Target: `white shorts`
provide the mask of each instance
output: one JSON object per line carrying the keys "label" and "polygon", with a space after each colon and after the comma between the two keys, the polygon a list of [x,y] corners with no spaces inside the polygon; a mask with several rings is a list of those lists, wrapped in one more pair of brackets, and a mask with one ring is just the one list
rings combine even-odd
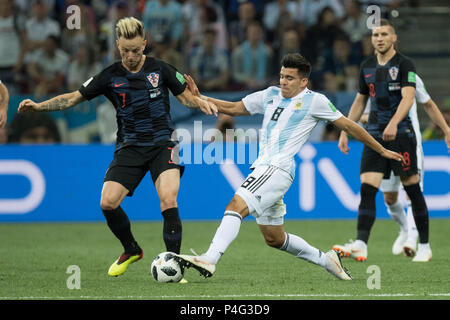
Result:
{"label": "white shorts", "polygon": [[[383,179],[380,186],[380,190],[384,193],[385,192],[398,192],[401,185],[401,181],[399,176],[395,176],[393,172],[391,170],[390,178],[388,179]],[[423,151],[422,146],[421,144],[418,144],[417,151],[417,162],[419,178],[421,190],[423,191],[423,178],[424,174],[423,170],[424,166],[424,155]]]}
{"label": "white shorts", "polygon": [[282,225],[284,222],[284,216],[286,213],[286,207],[283,201],[283,197],[290,187],[293,181],[291,175],[287,172],[279,168],[272,166],[258,166],[253,171],[246,179],[236,192],[246,203],[249,209],[250,214],[256,218],[256,222],[261,225]]}

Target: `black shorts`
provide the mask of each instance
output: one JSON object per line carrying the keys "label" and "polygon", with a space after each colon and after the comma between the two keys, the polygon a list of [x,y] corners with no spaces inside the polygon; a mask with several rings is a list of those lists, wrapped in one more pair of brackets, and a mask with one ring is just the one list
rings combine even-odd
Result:
{"label": "black shorts", "polygon": [[389,179],[391,170],[393,171],[395,176],[410,176],[418,173],[416,148],[417,144],[415,136],[401,135],[398,135],[394,141],[385,141],[380,138],[374,138],[387,149],[399,153],[404,157],[406,164],[401,162],[384,158],[378,153],[369,147],[364,146],[361,160],[360,173],[371,172],[380,172],[384,174],[383,179]]}
{"label": "black shorts", "polygon": [[113,159],[105,175],[104,182],[109,181],[114,181],[120,183],[129,191],[128,196],[132,196],[136,188],[149,170],[154,184],[160,174],[167,170],[177,168],[180,170],[180,178],[183,174],[184,170],[184,166],[179,165],[179,145],[175,142],[171,141],[167,141],[154,146],[145,147],[139,146],[128,146],[115,151]]}

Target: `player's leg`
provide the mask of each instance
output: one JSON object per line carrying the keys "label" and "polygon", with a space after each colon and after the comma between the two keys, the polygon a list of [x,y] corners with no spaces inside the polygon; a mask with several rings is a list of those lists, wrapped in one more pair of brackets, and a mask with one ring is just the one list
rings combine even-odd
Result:
{"label": "player's leg", "polygon": [[[338,254],[332,250],[326,253],[312,246],[299,236],[285,232],[283,224],[277,224],[283,221],[283,218],[277,218],[273,219],[268,216],[258,219],[258,226],[265,240],[266,244],[272,247],[289,253],[296,257],[320,266],[341,280],[352,280],[347,270],[343,267]],[[271,224],[269,223],[277,223],[276,225]],[[268,223],[270,224],[262,224],[260,223]]]}
{"label": "player's leg", "polygon": [[245,201],[238,195],[234,195],[234,196],[225,209],[224,215],[208,249],[204,255],[203,255],[207,261],[213,264],[217,264],[219,260],[229,246],[235,239],[239,233],[241,222],[249,214],[249,210]]}
{"label": "player's leg", "polygon": [[392,253],[395,255],[401,254],[403,251],[403,246],[407,238],[408,234],[408,226],[403,204],[399,197],[399,193],[398,191],[401,184],[400,178],[399,176],[395,176],[393,172],[391,171],[389,179],[383,179],[380,186],[380,190],[383,192],[384,200],[388,213],[399,226],[400,227],[400,231],[392,247]]}
{"label": "player's leg", "polygon": [[406,194],[407,202],[407,213],[406,215],[408,227],[408,236],[403,246],[403,251],[407,257],[414,257],[416,250],[417,245],[417,241],[419,236],[414,218],[412,207],[412,204],[410,199]]}
{"label": "player's leg", "polygon": [[126,214],[120,206],[120,204],[124,198],[128,193],[127,189],[119,183],[112,181],[106,181],[103,186],[101,197],[101,207],[109,228],[114,235],[119,239],[125,251],[121,255],[109,268],[108,273],[111,276],[117,276],[123,274],[126,270],[129,264],[137,261],[141,259],[144,253],[135,240],[131,230],[130,222]]}
{"label": "player's leg", "polygon": [[269,166],[264,166],[256,168],[246,179],[227,206],[221,222],[206,253],[198,257],[183,255],[179,255],[182,263],[187,261],[187,266],[195,266],[204,276],[211,276],[215,270],[215,266],[228,247],[237,236],[240,229],[241,221],[250,214],[258,215],[265,211],[263,210],[272,205],[276,201],[281,199],[292,183],[292,179],[288,173],[275,167]]}
{"label": "player's leg", "polygon": [[177,199],[180,183],[180,169],[170,169],[161,173],[157,179],[155,185],[160,201],[161,213],[163,217],[163,239],[165,243],[167,252],[168,251],[176,253],[180,253],[182,238],[182,223],[179,214]]}
{"label": "player's leg", "polygon": [[224,215],[208,249],[204,254],[199,256],[183,255],[178,255],[178,261],[185,267],[193,267],[199,271],[203,276],[208,277],[212,276],[216,270],[216,265],[230,244],[234,241],[238,234],[240,229],[241,221],[250,213],[246,203],[239,195],[235,195],[226,208]]}
{"label": "player's leg", "polygon": [[406,234],[407,230],[407,224],[405,212],[403,203],[399,198],[399,189],[401,184],[400,177],[395,175],[391,170],[390,174],[389,179],[383,179],[380,186],[380,189],[383,193],[385,203],[389,214],[393,219],[399,226],[401,231]]}
{"label": "player's leg", "polygon": [[140,260],[143,256],[143,252],[136,241],[131,230],[131,225],[128,217],[120,205],[126,196],[132,196],[135,190],[145,174],[146,169],[141,166],[141,157],[137,150],[133,148],[125,148],[115,152],[114,158],[109,167],[105,176],[104,183],[101,195],[100,205],[108,225],[113,234],[119,239],[124,248],[124,252],[111,266],[108,272],[109,275],[116,276],[124,273],[130,263]]}
{"label": "player's leg", "polygon": [[401,136],[397,139],[398,143],[398,151],[404,156],[406,163],[401,165],[397,162],[393,163],[393,169],[400,177],[406,193],[410,199],[415,222],[419,235],[419,248],[413,261],[423,261],[423,262],[431,260],[431,251],[429,243],[429,221],[428,210],[420,183],[420,173],[418,161],[420,161],[417,156],[416,141],[415,137]]}
{"label": "player's leg", "polygon": [[180,218],[177,198],[180,185],[180,179],[184,171],[184,166],[181,166],[179,160],[179,148],[177,144],[169,140],[167,143],[154,149],[149,159],[151,159],[149,167],[153,182],[160,200],[160,207],[163,218],[163,238],[167,251],[176,253],[180,253],[182,238],[182,222]]}
{"label": "player's leg", "polygon": [[383,192],[384,200],[389,214],[398,225],[400,227],[400,231],[407,234],[408,229],[405,212],[403,204],[399,199],[399,195],[398,190],[394,192]]}
{"label": "player's leg", "polygon": [[[411,201],[407,194],[407,213],[408,233],[408,237],[405,243],[403,248],[404,252],[407,257],[413,257],[416,251],[417,241],[419,236],[414,219]],[[424,157],[422,145],[418,142],[417,149],[417,162],[418,172],[420,179],[420,185],[423,192],[423,183],[424,161]]]}
{"label": "player's leg", "polygon": [[361,186],[360,190],[361,198],[358,210],[357,225],[357,236],[355,241],[341,245],[334,245],[333,249],[339,252],[344,257],[351,257],[358,261],[365,261],[367,258],[367,245],[371,230],[376,218],[376,195],[384,174],[379,172],[365,172],[360,175],[361,181]]}
{"label": "player's leg", "polygon": [[130,229],[130,222],[126,214],[120,206],[121,203],[129,191],[124,186],[117,182],[113,181],[106,181],[103,186],[101,196],[100,204],[108,226],[114,235],[119,239],[123,246],[126,253],[134,250],[135,241]]}
{"label": "player's leg", "polygon": [[427,206],[419,183],[420,179],[418,174],[407,177],[402,177],[402,182],[405,190],[407,194],[411,201],[412,211],[414,219],[419,235],[419,243],[418,250],[415,257],[414,257],[413,261],[417,261],[424,262],[431,260],[432,254],[429,242],[429,219]]}

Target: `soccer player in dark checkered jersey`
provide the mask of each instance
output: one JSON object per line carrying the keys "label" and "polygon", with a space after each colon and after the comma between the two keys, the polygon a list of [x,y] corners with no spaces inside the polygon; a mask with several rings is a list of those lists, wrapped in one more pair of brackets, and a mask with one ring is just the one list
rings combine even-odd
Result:
{"label": "soccer player in dark checkered jersey", "polygon": [[[357,236],[355,241],[342,245],[335,245],[333,249],[340,251],[341,255],[363,261],[367,260],[367,245],[371,229],[376,217],[376,195],[383,178],[387,179],[392,171],[395,175],[400,177],[401,182],[408,196],[411,200],[413,214],[419,235],[419,246],[413,261],[424,262],[431,260],[432,254],[429,242],[429,220],[427,206],[420,185],[416,152],[417,143],[412,123],[408,113],[414,102],[416,79],[415,66],[411,60],[397,51],[395,47],[397,36],[391,22],[382,18],[379,26],[372,29],[372,44],[375,49],[375,55],[370,57],[361,64],[359,84],[359,90],[349,112],[349,118],[358,122],[366,106],[366,102],[370,99],[371,109],[366,127],[367,131],[385,147],[402,154],[405,159],[405,163],[401,163],[384,159],[370,149],[364,146],[362,155],[360,171],[361,185],[361,199],[358,210],[357,229]],[[346,133],[342,130],[339,141],[339,148],[343,153],[348,154],[348,138]]]}
{"label": "soccer player in dark checkered jersey", "polygon": [[177,142],[171,139],[173,128],[170,115],[169,90],[183,104],[191,108],[199,108],[207,115],[217,114],[217,108],[213,103],[204,101],[192,95],[186,86],[184,77],[172,66],[160,60],[145,56],[143,52],[146,46],[145,33],[142,22],[132,17],[120,19],[116,25],[117,47],[121,56],[121,61],[116,62],[85,82],[77,91],[60,95],[40,103],[36,103],[28,99],[21,101],[17,112],[32,111],[48,111],[63,110],[74,106],[86,100],[90,100],[100,95],[106,96],[116,108],[118,129],[114,157],[105,175],[100,204],[109,227],[124,247],[124,251],[109,269],[108,274],[117,277],[125,272],[129,264],[141,259],[144,253],[133,236],[128,217],[120,205],[125,196],[132,196],[135,189],[149,170],[160,200],[160,205],[163,218],[163,237],[167,251],[179,253],[182,235],[182,226],[176,201],[181,177],[184,168],[176,161],[178,155]]}

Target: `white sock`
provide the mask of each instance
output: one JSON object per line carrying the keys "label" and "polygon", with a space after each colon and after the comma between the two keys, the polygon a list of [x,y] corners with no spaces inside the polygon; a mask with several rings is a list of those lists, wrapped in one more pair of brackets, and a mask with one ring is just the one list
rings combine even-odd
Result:
{"label": "white sock", "polygon": [[408,226],[406,216],[404,210],[403,205],[398,199],[397,202],[391,205],[386,204],[387,210],[389,214],[400,227],[401,231],[406,232],[408,231]]}
{"label": "white sock", "polygon": [[285,242],[280,249],[289,253],[297,257],[308,261],[321,266],[325,268],[326,264],[326,257],[325,253],[314,247],[310,245],[303,239],[298,236],[291,234],[286,233],[286,237]]}
{"label": "white sock", "polygon": [[238,235],[241,223],[242,217],[236,212],[230,211],[226,211],[220,225],[217,230],[209,248],[206,253],[202,255],[207,261],[213,264],[217,264],[218,261],[228,247],[236,237]]}
{"label": "white sock", "polygon": [[415,243],[417,240],[419,235],[416,226],[413,214],[412,209],[411,201],[409,199],[407,202],[407,214],[408,234],[408,238],[412,239]]}
{"label": "white sock", "polygon": [[430,245],[429,243],[419,243],[418,246],[418,250],[431,250]]}

